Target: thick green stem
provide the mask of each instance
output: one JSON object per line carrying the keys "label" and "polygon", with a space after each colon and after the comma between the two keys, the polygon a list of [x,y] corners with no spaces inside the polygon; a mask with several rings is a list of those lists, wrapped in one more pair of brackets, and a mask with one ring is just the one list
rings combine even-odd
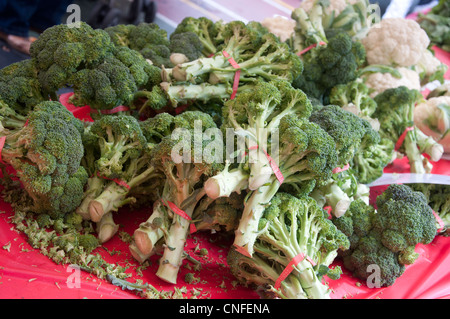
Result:
{"label": "thick green stem", "polygon": [[84,195],[84,199],[83,200],[76,210],[76,213],[82,216],[84,220],[90,220],[89,205],[91,201],[95,200],[95,198],[101,194],[105,185],[105,180],[100,178],[96,176],[92,176],[94,177],[89,178],[87,184],[87,189]]}
{"label": "thick green stem", "polygon": [[234,246],[239,247],[240,251],[245,252],[248,256],[253,256],[253,247],[256,239],[259,233],[259,222],[267,205],[279,189],[280,185],[277,179],[273,175],[270,185],[260,187],[258,190],[254,191],[246,203],[238,226],[235,232]]}

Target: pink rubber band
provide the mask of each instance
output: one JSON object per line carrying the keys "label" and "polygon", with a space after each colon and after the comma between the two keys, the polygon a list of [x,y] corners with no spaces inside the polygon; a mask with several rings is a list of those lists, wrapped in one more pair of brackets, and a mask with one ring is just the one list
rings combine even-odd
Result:
{"label": "pink rubber band", "polygon": [[318,45],[325,45],[326,43],[322,41],[318,42],[320,43],[313,44],[309,46],[303,50],[297,53],[298,56],[300,56],[312,49],[316,47]]}
{"label": "pink rubber band", "polygon": [[232,89],[233,89],[232,93],[230,97],[231,100],[235,98],[238,89],[240,76],[241,72],[240,67],[236,61],[225,51],[222,52],[225,57],[228,58],[228,62],[232,65],[233,68],[237,69],[234,76],[233,86]]}
{"label": "pink rubber band", "polygon": [[332,173],[334,174],[342,172],[348,170],[350,166],[351,165],[347,164],[342,168],[338,167],[333,170]]}
{"label": "pink rubber band", "polygon": [[439,232],[440,232],[444,229],[445,225],[444,223],[438,214],[433,210],[433,214],[437,221],[440,227],[440,228],[436,230]]}
{"label": "pink rubber band", "polygon": [[127,188],[129,191],[130,187],[127,183],[122,180],[116,178],[112,179],[104,176],[101,176],[99,172],[97,172],[97,176],[100,178],[112,181],[116,183],[118,185]]}
{"label": "pink rubber band", "polygon": [[[192,218],[185,212],[179,208],[173,203],[169,201],[167,201],[167,204],[172,211],[176,214],[180,216],[188,221],[192,221]],[[190,232],[191,234],[196,232],[197,230],[194,223],[190,223]]]}
{"label": "pink rubber band", "polygon": [[284,281],[293,270],[295,265],[299,264],[299,263],[305,259],[307,260],[314,266],[316,265],[314,261],[309,257],[302,253],[300,253],[291,260],[290,262],[280,275],[276,281],[274,287],[275,289],[279,289],[281,285],[282,281]]}

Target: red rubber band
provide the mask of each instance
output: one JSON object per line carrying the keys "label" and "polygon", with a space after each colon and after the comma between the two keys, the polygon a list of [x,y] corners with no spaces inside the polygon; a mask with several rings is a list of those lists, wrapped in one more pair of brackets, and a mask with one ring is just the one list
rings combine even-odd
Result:
{"label": "red rubber band", "polygon": [[130,186],[124,181],[116,178],[112,179],[104,176],[101,176],[99,172],[97,172],[97,176],[100,178],[112,181],[116,183],[118,185],[127,188],[129,190],[130,190]]}
{"label": "red rubber band", "polygon": [[[169,201],[167,201],[167,204],[172,211],[183,218],[190,222],[191,220],[192,222],[192,218],[185,212],[179,208],[173,203]],[[191,234],[196,232],[197,230],[194,223],[190,223],[190,232]],[[165,205],[164,201],[163,204]]]}
{"label": "red rubber band", "polygon": [[348,170],[350,166],[351,165],[347,164],[342,168],[338,167],[333,170],[332,173],[334,174],[342,172]]}
{"label": "red rubber band", "polygon": [[[281,171],[278,166],[270,155],[263,149],[263,151],[267,158],[272,169],[280,184],[282,184],[284,181],[284,177]],[[249,150],[255,150],[259,148],[258,145],[253,146],[249,147]]]}
{"label": "red rubber band", "polygon": [[236,61],[225,51],[222,51],[223,55],[227,58],[229,63],[231,64],[233,68],[237,69],[234,76],[233,86],[232,89],[233,89],[232,93],[230,97],[231,100],[235,98],[238,89],[240,76],[241,72],[240,67]]}
{"label": "red rubber band", "polygon": [[296,54],[299,56],[300,56],[314,48],[318,45],[325,45],[326,43],[322,41],[318,42],[320,43],[313,44],[301,51]]}
{"label": "red rubber band", "polygon": [[300,253],[291,260],[290,262],[277,279],[274,286],[275,289],[279,289],[281,285],[282,281],[284,281],[293,270],[295,265],[299,264],[299,263],[305,259],[307,260],[314,266],[316,265],[314,261],[308,256],[302,253]]}
{"label": "red rubber band", "polygon": [[440,227],[440,228],[436,230],[439,232],[440,232],[444,229],[445,225],[444,223],[438,214],[433,210],[433,214],[437,221]]}
{"label": "red rubber band", "polygon": [[332,217],[331,213],[332,209],[332,207],[330,206],[326,206],[322,208],[327,212],[328,216],[328,219],[331,219]]}
{"label": "red rubber band", "polygon": [[403,143],[404,139],[405,139],[408,132],[414,130],[414,127],[407,127],[403,133],[402,133],[397,142],[395,145],[395,151],[398,151]]}

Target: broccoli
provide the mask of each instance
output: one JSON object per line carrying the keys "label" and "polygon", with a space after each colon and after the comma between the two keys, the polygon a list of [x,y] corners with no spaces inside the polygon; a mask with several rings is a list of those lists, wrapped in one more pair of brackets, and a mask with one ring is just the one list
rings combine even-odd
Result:
{"label": "broccoli", "polygon": [[297,77],[302,71],[303,67],[301,61],[298,56],[291,52],[286,44],[281,42],[275,35],[270,33],[260,24],[255,22],[246,24],[239,21],[233,21],[224,25],[222,32],[224,40],[224,44],[220,46],[220,52],[211,57],[204,57],[191,62],[180,64],[171,69],[165,70],[163,76],[171,81],[186,81],[198,84],[206,81],[212,84],[222,83],[232,85],[236,69],[229,63],[229,57],[225,56],[223,52],[227,52],[239,65],[240,75],[239,83],[244,83],[252,80],[256,78],[262,78],[268,81],[276,79],[283,79],[291,81]]}
{"label": "broccoli", "polygon": [[[240,253],[233,247],[230,251],[227,259],[231,271],[240,281],[257,285],[281,298],[296,299],[328,299],[331,292],[326,284],[322,282],[322,276],[329,272],[335,279],[339,269],[330,269],[331,264],[337,255],[338,249],[349,249],[349,239],[327,218],[327,214],[322,210],[312,198],[306,197],[299,198],[280,192],[275,195],[267,206],[260,221],[252,258]],[[281,284],[278,289],[275,284],[283,271],[295,257],[302,253],[305,257],[293,267],[293,271]]]}
{"label": "broccoli", "polygon": [[331,37],[326,45],[316,47],[303,54],[302,57],[304,68],[303,73],[293,80],[293,86],[302,89],[309,96],[320,100],[321,101],[326,101],[331,89],[340,84],[344,84],[355,80],[359,75],[358,70],[364,64],[365,58],[365,50],[360,41],[353,41],[349,35],[343,32],[338,32]]}
{"label": "broccoli", "polygon": [[207,57],[214,54],[218,53],[218,47],[222,44],[223,40],[221,34],[223,27],[223,23],[219,21],[220,22],[215,22],[205,17],[193,18],[195,17],[186,17],[179,23],[173,32],[170,37],[171,39],[179,34],[185,34],[191,32],[197,35],[199,40],[202,45],[202,51],[203,56]]}
{"label": "broccoli", "polygon": [[425,197],[422,193],[414,191],[409,187],[405,185],[392,184],[376,199],[377,209],[361,201],[353,201],[348,212],[342,217],[332,219],[333,223],[348,237],[351,244],[348,250],[340,250],[339,254],[343,259],[344,267],[353,272],[356,277],[367,280],[371,274],[370,265],[378,266],[380,271],[379,286],[391,286],[403,273],[406,265],[414,263],[419,255],[413,250],[418,243],[430,244],[437,234],[436,221]]}
{"label": "broccoli", "polygon": [[408,131],[404,140],[401,146],[397,151],[402,154],[406,155],[409,161],[411,173],[415,173],[422,174],[431,171],[432,164],[421,153],[429,154],[432,161],[436,161],[440,159],[443,153],[443,146],[432,139],[427,137],[421,130],[414,125],[414,110],[416,103],[422,99],[421,93],[416,90],[410,89],[404,86],[388,89],[376,96],[375,99],[377,106],[376,112],[373,113],[373,117],[378,119],[380,126],[379,134],[383,138],[389,139],[395,144],[408,127],[412,127],[412,130]]}
{"label": "broccoli", "polygon": [[173,58],[173,53],[183,54],[186,60],[180,63],[186,62],[193,61],[203,56],[202,52],[203,50],[203,45],[201,41],[197,35],[193,32],[186,32],[180,33],[171,34],[169,47],[171,54],[172,59],[172,63],[176,65],[179,63],[174,63]]}
{"label": "broccoli", "polygon": [[328,42],[327,32],[338,30],[347,34],[356,40],[363,38],[367,33],[371,26],[372,21],[371,16],[372,11],[369,7],[370,3],[368,0],[356,1],[351,4],[347,4],[345,8],[337,14],[334,10],[328,10],[329,2],[318,0],[313,2],[311,9],[307,11],[301,6],[292,10],[291,17],[295,22],[294,32],[288,42],[294,51],[300,52],[309,46],[321,42]]}
{"label": "broccoli", "polygon": [[65,87],[69,82],[70,77],[78,71],[84,69],[89,69],[103,62],[104,59],[112,56],[115,47],[107,33],[103,30],[97,29],[95,30],[87,24],[82,21],[79,28],[74,28],[64,24],[56,25],[45,30],[31,46],[30,51],[31,58],[36,67],[38,78],[44,92],[49,95],[52,99],[57,100],[56,92],[61,88]]}
{"label": "broccoli", "polygon": [[0,99],[16,112],[25,117],[34,107],[36,105],[45,100],[43,92],[37,76],[37,71],[32,60],[28,59],[14,63],[0,70]]}
{"label": "broccoli", "polygon": [[[171,212],[174,208],[169,204],[172,203],[185,212],[188,217],[192,218],[193,212],[197,203],[205,195],[201,185],[205,178],[216,173],[222,168],[222,164],[217,159],[222,155],[211,149],[211,154],[204,152],[201,160],[196,158],[200,146],[202,150],[210,144],[203,140],[200,145],[194,138],[196,131],[205,132],[208,128],[217,129],[213,119],[206,114],[199,112],[186,112],[177,115],[186,126],[174,131],[171,135],[163,137],[160,143],[154,146],[151,152],[151,165],[164,174],[164,182],[163,191],[160,197],[162,203],[168,207]],[[184,243],[188,234],[190,221],[173,212],[167,234],[164,239],[165,247],[156,275],[163,280],[172,283],[176,283],[178,272],[184,252]],[[139,244],[149,242],[145,240],[139,240],[135,234],[136,245],[141,252],[149,251],[147,247],[140,247]],[[201,128],[196,128],[196,121],[201,121]]]}
{"label": "broccoli", "polygon": [[147,141],[141,129],[141,125],[134,117],[127,115],[107,115],[96,121],[89,127],[89,131],[97,140],[97,145],[94,140],[87,147],[98,147],[98,151],[94,154],[95,158],[94,165],[95,173],[89,178],[84,200],[77,212],[86,218],[89,212],[88,218],[95,222],[100,222],[103,216],[110,212],[117,210],[124,205],[135,201],[134,197],[128,196],[131,191],[136,192],[135,188],[158,176],[150,162],[150,155],[153,145]]}
{"label": "broccoli", "polygon": [[311,113],[310,121],[317,124],[329,134],[334,139],[336,150],[338,154],[338,166],[344,166],[350,163],[356,154],[367,145],[375,145],[379,142],[380,138],[379,134],[372,127],[369,122],[352,113],[347,111],[336,105],[327,105]]}
{"label": "broccoli", "polygon": [[111,36],[111,40],[117,47],[127,47],[140,53],[145,58],[151,60],[153,65],[160,67],[164,66],[167,67],[171,66],[170,57],[170,42],[167,35],[167,31],[161,28],[156,23],[148,23],[142,22],[137,25],[127,25],[121,24],[109,27],[104,30]]}
{"label": "broccoli", "polygon": [[[248,188],[251,192],[246,202],[235,238],[234,244],[246,250],[251,255],[253,251],[253,244],[257,234],[258,223],[265,206],[278,191],[282,185],[292,187],[298,196],[306,195],[310,193],[314,187],[331,178],[332,170],[337,166],[337,155],[335,149],[335,143],[330,135],[318,125],[307,120],[311,113],[311,105],[305,94],[301,91],[293,88],[287,81],[272,81],[259,84],[254,92],[242,93],[233,100],[226,101],[224,109],[224,123],[221,129],[232,128],[242,136],[251,136],[245,140],[248,153],[243,160],[248,164],[249,172],[233,170],[233,184],[240,189],[247,178]],[[226,194],[232,189],[220,191],[221,185],[230,186],[229,174],[223,174],[224,181],[218,180],[211,184],[213,193],[220,194]],[[283,176],[283,181],[279,180],[272,167],[273,163],[277,164],[280,171]],[[271,162],[264,152],[274,151],[278,154],[272,154]],[[269,134],[278,131],[278,136]],[[257,145],[257,149],[252,148]],[[205,183],[205,187],[210,184]]]}
{"label": "broccoli", "polygon": [[420,25],[421,28],[425,30],[431,41],[435,45],[447,51],[450,51],[450,6],[448,2],[444,0],[440,0],[438,4],[432,8],[429,12],[425,14],[421,13],[418,16],[417,21]]}
{"label": "broccoli", "polygon": [[[13,127],[2,131],[6,139],[2,154],[3,161],[13,167],[27,192],[33,200],[34,204],[33,210],[38,213],[46,212],[54,218],[72,212],[80,203],[83,196],[83,188],[88,178],[86,170],[80,165],[84,152],[81,135],[84,129],[83,123],[77,119],[59,102],[45,101],[36,105],[23,122],[16,121]],[[2,119],[3,127],[8,122]]]}
{"label": "broccoli", "polygon": [[150,89],[153,85],[160,84],[160,68],[149,64],[142,55],[135,51],[125,47],[116,47],[106,31],[98,29],[93,29],[87,24],[82,22],[80,28],[73,28],[64,24],[54,26],[45,30],[33,44],[30,50],[31,59],[37,71],[37,78],[41,86],[44,95],[49,97],[53,100],[57,100],[57,91],[62,88],[73,87],[74,93],[70,100],[74,105],[81,106],[88,104],[95,109],[111,109],[120,105],[130,105],[134,98],[134,93],[142,89]]}
{"label": "broccoli", "polygon": [[[415,191],[423,193],[427,199],[429,205],[433,210],[437,214],[444,224],[441,233],[448,236],[448,229],[450,225],[450,186],[441,184],[432,184],[416,183],[414,184],[408,184],[409,187]],[[436,227],[441,228],[441,224]]]}
{"label": "broccoli", "polygon": [[226,233],[234,231],[237,228],[243,207],[245,192],[239,194],[235,192],[226,197],[218,198],[214,200],[208,197],[203,198],[199,203],[198,207],[194,210],[193,217],[197,231],[222,231]]}

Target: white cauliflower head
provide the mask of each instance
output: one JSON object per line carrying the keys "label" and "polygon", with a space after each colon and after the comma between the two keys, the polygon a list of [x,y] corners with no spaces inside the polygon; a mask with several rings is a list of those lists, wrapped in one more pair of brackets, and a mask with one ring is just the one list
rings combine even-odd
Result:
{"label": "white cauliflower head", "polygon": [[361,40],[366,50],[367,56],[367,60],[369,64],[380,64],[404,67],[409,67],[418,63],[421,58],[422,54],[427,48],[430,43],[429,37],[416,21],[410,19],[400,18],[386,18],[371,27],[367,35]]}
{"label": "white cauliflower head", "polygon": [[401,74],[401,78],[394,77],[391,73],[383,73],[379,72],[375,73],[370,73],[363,76],[364,83],[372,90],[370,97],[374,97],[380,93],[390,88],[394,88],[402,86],[405,86],[410,89],[415,89],[420,91],[421,87],[419,74],[413,70],[406,68],[396,68],[399,72]]}
{"label": "white cauliflower head", "polygon": [[296,23],[293,19],[287,18],[280,16],[276,16],[272,17],[267,17],[260,23],[272,33],[278,36],[281,40],[283,42],[290,38],[294,32],[294,30]]}

